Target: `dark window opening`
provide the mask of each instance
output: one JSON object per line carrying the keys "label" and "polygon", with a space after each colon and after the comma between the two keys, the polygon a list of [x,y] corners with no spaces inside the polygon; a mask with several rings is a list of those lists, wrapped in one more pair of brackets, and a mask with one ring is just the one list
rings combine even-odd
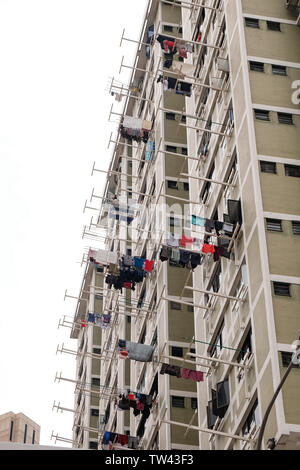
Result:
{"label": "dark window opening", "polygon": [[255,116],[255,117],[257,120],[270,121],[269,115],[269,111],[256,109],[254,110]]}
{"label": "dark window opening", "polygon": [[274,292],[275,295],[282,296],[286,296],[290,297],[290,285],[289,283],[273,282]]}
{"label": "dark window opening", "polygon": [[268,30],[277,31],[281,31],[280,24],[279,22],[269,21],[267,21],[267,26]]}
{"label": "dark window opening", "polygon": [[250,69],[251,71],[264,72],[264,63],[258,62],[250,61]]}
{"label": "dark window opening", "polygon": [[176,407],[183,408],[185,407],[185,401],[184,397],[177,396],[173,396],[171,397],[172,401],[172,407]]}
{"label": "dark window opening", "polygon": [[293,115],[289,113],[284,113],[278,112],[278,121],[280,124],[284,124],[293,125]]}
{"label": "dark window opening", "polygon": [[175,357],[183,357],[183,348],[179,347],[176,347],[172,346],[171,349],[171,355]]}
{"label": "dark window opening", "polygon": [[273,174],[275,174],[277,173],[276,166],[276,162],[260,161],[260,164],[261,172]]}
{"label": "dark window opening", "polygon": [[298,235],[300,235],[300,221],[292,221],[292,226],[293,234]]}
{"label": "dark window opening", "polygon": [[[293,353],[287,352],[283,352],[282,350],[281,354],[282,366],[284,367],[288,367],[292,359],[292,357]],[[299,368],[300,366],[299,364],[293,364],[292,367],[295,368]]]}
{"label": "dark window opening", "polygon": [[267,218],[266,220],[266,224],[267,230],[271,231],[282,232],[282,221],[279,219],[273,219]]}
{"label": "dark window opening", "polygon": [[254,18],[250,18],[248,17],[246,18],[245,19],[245,23],[247,27],[258,28],[259,28],[259,20]]}
{"label": "dark window opening", "polygon": [[272,73],[276,75],[286,76],[287,74],[286,70],[286,66],[277,65],[273,64],[272,67]]}
{"label": "dark window opening", "polygon": [[286,164],[284,165],[285,169],[285,175],[287,176],[300,177],[300,165],[290,165]]}

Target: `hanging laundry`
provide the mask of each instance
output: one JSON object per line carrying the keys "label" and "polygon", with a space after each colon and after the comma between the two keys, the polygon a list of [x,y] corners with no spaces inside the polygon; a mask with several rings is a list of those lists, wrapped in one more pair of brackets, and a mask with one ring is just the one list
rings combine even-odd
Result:
{"label": "hanging laundry", "polygon": [[213,253],[213,258],[215,262],[219,260],[220,256],[223,256],[224,254],[225,248],[223,247],[218,246],[214,246],[215,250],[214,255]]}
{"label": "hanging laundry", "polygon": [[180,252],[179,248],[172,248],[169,263],[172,265],[176,265],[176,267],[179,263],[180,257]]}
{"label": "hanging laundry", "polygon": [[111,264],[109,263],[116,264],[117,264],[118,258],[118,256],[116,252],[112,252],[108,250],[104,250],[100,249],[96,251],[95,261],[104,265]]}
{"label": "hanging laundry", "polygon": [[165,40],[162,41],[163,48],[165,52],[170,52],[168,51],[172,52],[174,48],[175,42],[174,44],[174,39],[173,41],[165,39]]}
{"label": "hanging laundry", "polygon": [[182,378],[199,382],[203,381],[203,372],[199,371],[182,368]]}
{"label": "hanging laundry", "polygon": [[181,378],[181,370],[179,366],[171,365],[163,363],[160,372],[160,374],[165,375],[163,374],[167,374],[173,376],[177,376],[177,378]]}
{"label": "hanging laundry", "polygon": [[150,25],[147,32],[147,38],[146,43],[149,44],[145,46],[146,52],[146,57],[149,61],[150,57],[150,43],[151,44],[153,40],[154,32],[154,25]]}
{"label": "hanging laundry", "polygon": [[138,437],[128,436],[128,448],[135,449],[139,448],[138,447]]}
{"label": "hanging laundry", "polygon": [[95,315],[94,313],[94,321],[95,325],[101,327],[102,323],[101,314],[96,313]]}
{"label": "hanging laundry", "polygon": [[111,327],[110,320],[111,322],[111,314],[103,314],[102,317],[101,327],[102,329],[106,329]]}
{"label": "hanging laundry", "polygon": [[159,256],[161,261],[165,261],[169,259],[170,253],[170,248],[167,246],[162,246],[160,253],[160,255]]}
{"label": "hanging laundry", "polygon": [[154,156],[155,148],[155,141],[153,141],[149,140],[147,143],[147,147],[145,153],[145,160],[148,161],[153,160]]}
{"label": "hanging laundry", "polygon": [[202,252],[205,253],[214,253],[215,251],[214,245],[207,244],[203,244],[202,248]]}
{"label": "hanging laundry", "polygon": [[154,260],[147,260],[146,258],[144,267],[145,271],[150,272],[152,271],[154,263]]}
{"label": "hanging laundry", "polygon": [[124,116],[123,121],[123,126],[127,128],[136,129],[141,129],[142,127],[142,119],[129,116]]}
{"label": "hanging laundry", "polygon": [[[139,343],[129,342],[131,341],[126,341],[126,350],[128,353],[128,358],[134,360],[141,362],[150,362],[152,359],[154,348],[153,346]],[[121,347],[120,344],[120,339],[119,342],[119,347]]]}
{"label": "hanging laundry", "polygon": [[180,258],[179,263],[182,267],[186,267],[190,260],[190,251],[180,250]]}
{"label": "hanging laundry", "polygon": [[197,253],[191,253],[190,264],[191,262],[191,268],[194,269],[199,265],[201,265],[201,255]]}
{"label": "hanging laundry", "polygon": [[195,225],[203,227],[205,227],[205,225],[206,219],[202,217],[197,217],[199,216],[192,215],[192,224]]}
{"label": "hanging laundry", "polygon": [[174,42],[174,38],[163,35],[158,35],[156,38],[156,39],[160,44],[162,49],[164,50],[164,41]]}
{"label": "hanging laundry", "polygon": [[179,247],[179,236],[177,235],[169,234],[168,236],[167,243],[169,246],[174,247]]}
{"label": "hanging laundry", "polygon": [[182,246],[187,247],[185,246],[190,245],[196,241],[195,237],[187,237],[183,234],[180,240],[180,246]]}
{"label": "hanging laundry", "polygon": [[212,219],[206,219],[205,226],[206,233],[207,232],[211,233],[212,231],[215,227],[215,221]]}
{"label": "hanging laundry", "polygon": [[134,260],[132,256],[127,255],[123,255],[122,258],[122,262],[123,266],[127,267],[131,267],[134,266]]}
{"label": "hanging laundry", "polygon": [[220,221],[215,220],[214,223],[214,227],[216,231],[217,235],[219,235],[221,230],[223,229],[223,227],[224,223]]}
{"label": "hanging laundry", "polygon": [[118,434],[117,441],[117,443],[121,444],[121,446],[127,446],[128,442],[128,440],[129,436],[127,435]]}
{"label": "hanging laundry", "polygon": [[94,323],[95,321],[95,315],[93,313],[89,313],[88,316],[88,322]]}
{"label": "hanging laundry", "polygon": [[193,44],[190,43],[181,39],[176,39],[175,41],[175,45],[179,50],[182,49],[186,51],[187,52],[192,53],[193,51]]}
{"label": "hanging laundry", "polygon": [[145,261],[145,258],[137,257],[135,255],[134,260],[134,265],[136,268],[143,269]]}

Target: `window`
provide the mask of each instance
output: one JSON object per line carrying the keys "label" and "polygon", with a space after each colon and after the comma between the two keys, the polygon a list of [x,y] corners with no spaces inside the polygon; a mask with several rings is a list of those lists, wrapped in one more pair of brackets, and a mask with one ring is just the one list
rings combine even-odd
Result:
{"label": "window", "polygon": [[241,346],[239,354],[237,358],[237,362],[241,362],[245,356],[248,351],[251,353],[252,351],[252,332],[251,327],[244,341],[242,346]]}
{"label": "window", "polygon": [[28,428],[27,424],[25,424],[24,435],[24,443],[26,443],[27,435],[27,428]]}
{"label": "window", "polygon": [[184,398],[184,397],[177,396],[173,396],[171,397],[172,401],[172,406],[175,407],[183,408],[185,407]]}
{"label": "window", "polygon": [[264,63],[252,61],[250,61],[250,69],[251,71],[264,72]]}
{"label": "window", "polygon": [[258,28],[259,28],[259,20],[254,18],[245,18],[245,23],[247,27]]}
{"label": "window", "polygon": [[173,26],[167,25],[163,25],[163,28],[165,32],[173,32]]}
{"label": "window", "polygon": [[171,355],[177,357],[183,357],[183,348],[179,347],[176,347],[172,346],[171,349]]}
{"label": "window", "polygon": [[127,323],[131,323],[131,316],[128,315],[127,318]]}
{"label": "window", "polygon": [[184,181],[183,186],[184,191],[189,191],[189,183],[185,182]]}
{"label": "window", "polygon": [[256,425],[257,426],[260,422],[258,408],[258,402],[256,401],[250,411],[242,428],[242,434],[243,436],[248,434],[254,425]]}
{"label": "window", "polygon": [[178,189],[177,182],[177,181],[168,180],[167,182],[168,188],[173,189]]}
{"label": "window", "polygon": [[15,422],[11,421],[10,426],[10,436],[9,440],[12,441],[13,433],[13,429],[14,423]]}
{"label": "window", "polygon": [[98,449],[98,445],[96,441],[90,441],[89,444],[89,449],[93,449],[97,450]]}
{"label": "window", "polygon": [[275,174],[277,173],[276,166],[276,162],[260,161],[260,165],[261,171],[262,172],[273,174]]}
{"label": "window", "polygon": [[166,151],[174,153],[177,153],[177,147],[169,145],[166,145]]}
{"label": "window", "polygon": [[300,235],[300,221],[292,221],[292,226],[293,234]]}
{"label": "window", "polygon": [[192,305],[188,305],[187,307],[187,311],[192,312],[193,314],[194,310],[194,307]]}
{"label": "window", "polygon": [[170,308],[174,310],[181,310],[181,304],[173,301],[171,301],[170,304]]}
{"label": "window", "polygon": [[100,356],[101,352],[101,349],[99,348],[93,348],[93,353],[95,354],[99,354]]}
{"label": "window", "polygon": [[266,224],[267,230],[272,231],[282,232],[282,221],[279,219],[273,219],[267,218],[266,220]]}
{"label": "window", "polygon": [[100,378],[92,377],[92,378],[91,382],[92,386],[96,386],[100,387]]}
{"label": "window", "polygon": [[182,155],[188,155],[188,149],[186,147],[182,147],[181,150]]}
{"label": "window", "polygon": [[286,71],[286,67],[284,66],[278,65],[274,65],[273,63],[272,68],[272,73],[276,75],[286,76],[287,75]]}
{"label": "window", "polygon": [[282,124],[286,124],[293,125],[293,118],[292,114],[286,113],[284,113],[278,112],[278,122]]}
{"label": "window", "polygon": [[127,255],[130,256],[132,255],[132,251],[129,247],[127,250]]}
{"label": "window", "polygon": [[280,296],[290,296],[290,284],[288,283],[277,282],[273,282],[274,290],[274,294]]}
{"label": "window", "polygon": [[176,227],[174,226],[178,227],[180,226],[180,222],[179,219],[173,217],[169,217],[169,225],[173,227]]}
{"label": "window", "polygon": [[223,346],[222,347],[223,342],[222,340],[222,336],[224,325],[224,323],[223,322],[215,338],[213,346],[210,352],[210,356],[213,357],[214,355],[218,356]]}
{"label": "window", "polygon": [[[286,352],[281,352],[281,356],[282,364],[283,367],[288,367],[292,359],[292,354],[294,353]],[[293,364],[293,366],[291,367],[298,368],[300,367],[299,364]]]}
{"label": "window", "polygon": [[277,31],[281,31],[280,27],[280,23],[278,22],[271,21],[267,21],[267,26],[268,30]]}
{"label": "window", "polygon": [[196,409],[198,408],[197,399],[196,397],[192,397],[191,400],[191,408],[195,410]]}
{"label": "window", "polygon": [[175,120],[175,113],[172,113],[166,112],[166,119],[169,120]]}
{"label": "window", "polygon": [[91,411],[91,416],[93,416],[98,417],[99,415],[99,410],[97,409],[92,408]]}
{"label": "window", "polygon": [[284,165],[285,169],[285,175],[287,176],[300,177],[300,166],[296,165],[290,165],[286,164]]}
{"label": "window", "polygon": [[35,430],[33,430],[32,439],[32,444],[36,443],[35,442]]}
{"label": "window", "polygon": [[255,117],[257,120],[261,120],[268,121],[270,120],[269,115],[269,111],[257,109],[254,110],[255,116]]}

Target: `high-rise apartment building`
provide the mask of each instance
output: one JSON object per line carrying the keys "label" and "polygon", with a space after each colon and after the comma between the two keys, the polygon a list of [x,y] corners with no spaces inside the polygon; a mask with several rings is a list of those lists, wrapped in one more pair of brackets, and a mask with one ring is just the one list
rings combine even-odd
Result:
{"label": "high-rise apartment building", "polygon": [[0,416],[0,441],[6,443],[39,444],[40,438],[40,426],[33,421],[22,413],[7,412],[1,415]]}
{"label": "high-rise apartment building", "polygon": [[[77,306],[71,337],[78,339],[75,414],[73,434],[73,446],[91,448],[183,449],[206,450],[253,449],[267,407],[291,360],[294,342],[299,338],[300,270],[300,106],[300,41],[298,1],[272,0],[204,0],[162,1],[148,0],[129,84],[121,87],[112,81],[111,90],[118,105],[123,99],[123,110],[112,113],[120,114],[120,125],[112,141],[114,146],[98,217],[86,233],[96,240],[106,240],[101,249],[91,246]],[[262,448],[266,448],[268,439],[275,438],[276,449],[300,449],[300,368],[296,361],[270,413],[264,433]]]}

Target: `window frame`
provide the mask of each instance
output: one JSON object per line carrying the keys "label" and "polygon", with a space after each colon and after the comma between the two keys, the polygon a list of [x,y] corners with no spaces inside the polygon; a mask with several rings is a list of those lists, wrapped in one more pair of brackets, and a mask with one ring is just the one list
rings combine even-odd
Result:
{"label": "window frame", "polygon": [[247,17],[245,17],[245,26],[248,27],[254,28],[256,29],[260,29],[259,19],[255,18]]}
{"label": "window frame", "polygon": [[[276,162],[272,162],[268,161],[260,160],[260,169],[262,173],[273,174],[277,174],[277,164]],[[265,170],[269,165],[269,170],[271,167],[275,169],[275,171],[265,171]]]}
{"label": "window frame", "polygon": [[[283,232],[282,224],[282,220],[280,219],[267,218],[265,219],[266,223],[266,230],[272,232]],[[276,228],[276,224],[278,228]]]}
{"label": "window frame", "polygon": [[290,125],[294,125],[293,116],[293,115],[294,114],[290,113],[277,112],[278,122],[280,124]]}
{"label": "window frame", "polygon": [[[249,61],[249,65],[250,71],[256,71],[254,72],[264,73],[265,71],[265,64],[263,62],[255,61]],[[256,66],[259,66],[257,65],[262,66],[262,69]],[[255,68],[256,67],[258,68]]]}
{"label": "window frame", "polygon": [[[290,283],[286,283],[282,282],[273,281],[273,289],[274,295],[282,297],[291,297],[290,287],[291,285]],[[285,291],[288,293],[280,293],[280,287],[282,290],[284,286],[288,286],[288,291]],[[281,292],[285,292],[283,290]],[[277,293],[276,291],[277,289]]]}
{"label": "window frame", "polygon": [[[270,122],[270,111],[268,110],[258,109],[254,109],[254,111],[255,119],[260,121],[269,122]],[[264,119],[263,117],[264,115]]]}
{"label": "window frame", "polygon": [[[186,397],[182,396],[171,395],[171,406],[175,408],[185,408],[185,398]],[[175,401],[178,400],[177,402]],[[183,401],[180,401],[181,400]]]}

